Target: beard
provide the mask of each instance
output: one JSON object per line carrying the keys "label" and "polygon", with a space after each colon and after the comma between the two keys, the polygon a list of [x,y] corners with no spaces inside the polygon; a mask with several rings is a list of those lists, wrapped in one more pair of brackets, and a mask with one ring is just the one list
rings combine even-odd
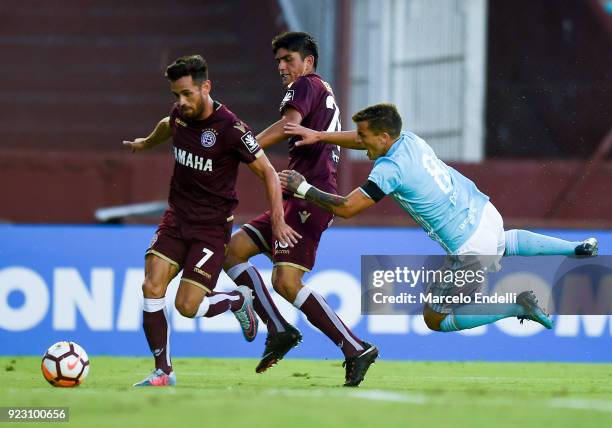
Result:
{"label": "beard", "polygon": [[204,106],[202,98],[192,106],[181,107],[181,115],[188,119],[195,120],[201,116],[204,110]]}

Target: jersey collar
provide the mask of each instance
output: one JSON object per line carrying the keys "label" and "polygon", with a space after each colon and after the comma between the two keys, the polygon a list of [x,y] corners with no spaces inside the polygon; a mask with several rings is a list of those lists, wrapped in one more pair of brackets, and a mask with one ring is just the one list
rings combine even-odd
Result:
{"label": "jersey collar", "polygon": [[394,142],[389,149],[385,156],[389,156],[393,154],[399,147],[404,138],[404,136],[403,131],[400,135]]}

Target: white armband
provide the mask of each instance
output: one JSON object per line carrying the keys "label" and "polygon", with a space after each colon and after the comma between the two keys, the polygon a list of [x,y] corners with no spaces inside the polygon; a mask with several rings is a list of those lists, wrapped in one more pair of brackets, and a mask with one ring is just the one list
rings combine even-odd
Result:
{"label": "white armband", "polygon": [[305,197],[306,194],[311,187],[312,189],[312,185],[308,183],[308,182],[304,180],[298,187],[296,190],[296,194],[301,195],[299,196]]}

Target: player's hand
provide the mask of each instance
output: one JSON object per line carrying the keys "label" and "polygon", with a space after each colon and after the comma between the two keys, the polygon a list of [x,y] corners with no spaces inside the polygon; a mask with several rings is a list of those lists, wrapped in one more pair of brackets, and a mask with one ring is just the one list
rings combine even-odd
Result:
{"label": "player's hand", "polygon": [[314,144],[320,141],[319,132],[302,126],[298,124],[294,123],[286,123],[284,126],[284,130],[285,134],[295,136],[299,136],[303,139],[294,143],[297,146],[302,146]]}
{"label": "player's hand", "polygon": [[294,247],[294,246],[302,236],[295,231],[281,219],[280,221],[274,222],[272,226],[274,238],[282,245],[285,246]]}
{"label": "player's hand", "polygon": [[299,186],[305,179],[301,174],[296,171],[292,170],[284,170],[278,174],[282,188],[289,191],[294,193],[297,192],[297,189]]}
{"label": "player's hand", "polygon": [[141,151],[145,149],[145,145],[146,139],[144,138],[137,138],[133,140],[135,141],[123,141],[123,146],[130,150],[132,154]]}

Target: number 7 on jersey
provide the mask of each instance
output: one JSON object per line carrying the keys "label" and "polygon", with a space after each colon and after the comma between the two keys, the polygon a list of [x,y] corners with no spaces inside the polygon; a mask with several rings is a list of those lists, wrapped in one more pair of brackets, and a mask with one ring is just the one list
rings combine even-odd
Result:
{"label": "number 7 on jersey", "polygon": [[203,248],[204,255],[198,262],[195,266],[198,268],[201,268],[206,261],[207,261],[213,256],[214,252],[206,248]]}

